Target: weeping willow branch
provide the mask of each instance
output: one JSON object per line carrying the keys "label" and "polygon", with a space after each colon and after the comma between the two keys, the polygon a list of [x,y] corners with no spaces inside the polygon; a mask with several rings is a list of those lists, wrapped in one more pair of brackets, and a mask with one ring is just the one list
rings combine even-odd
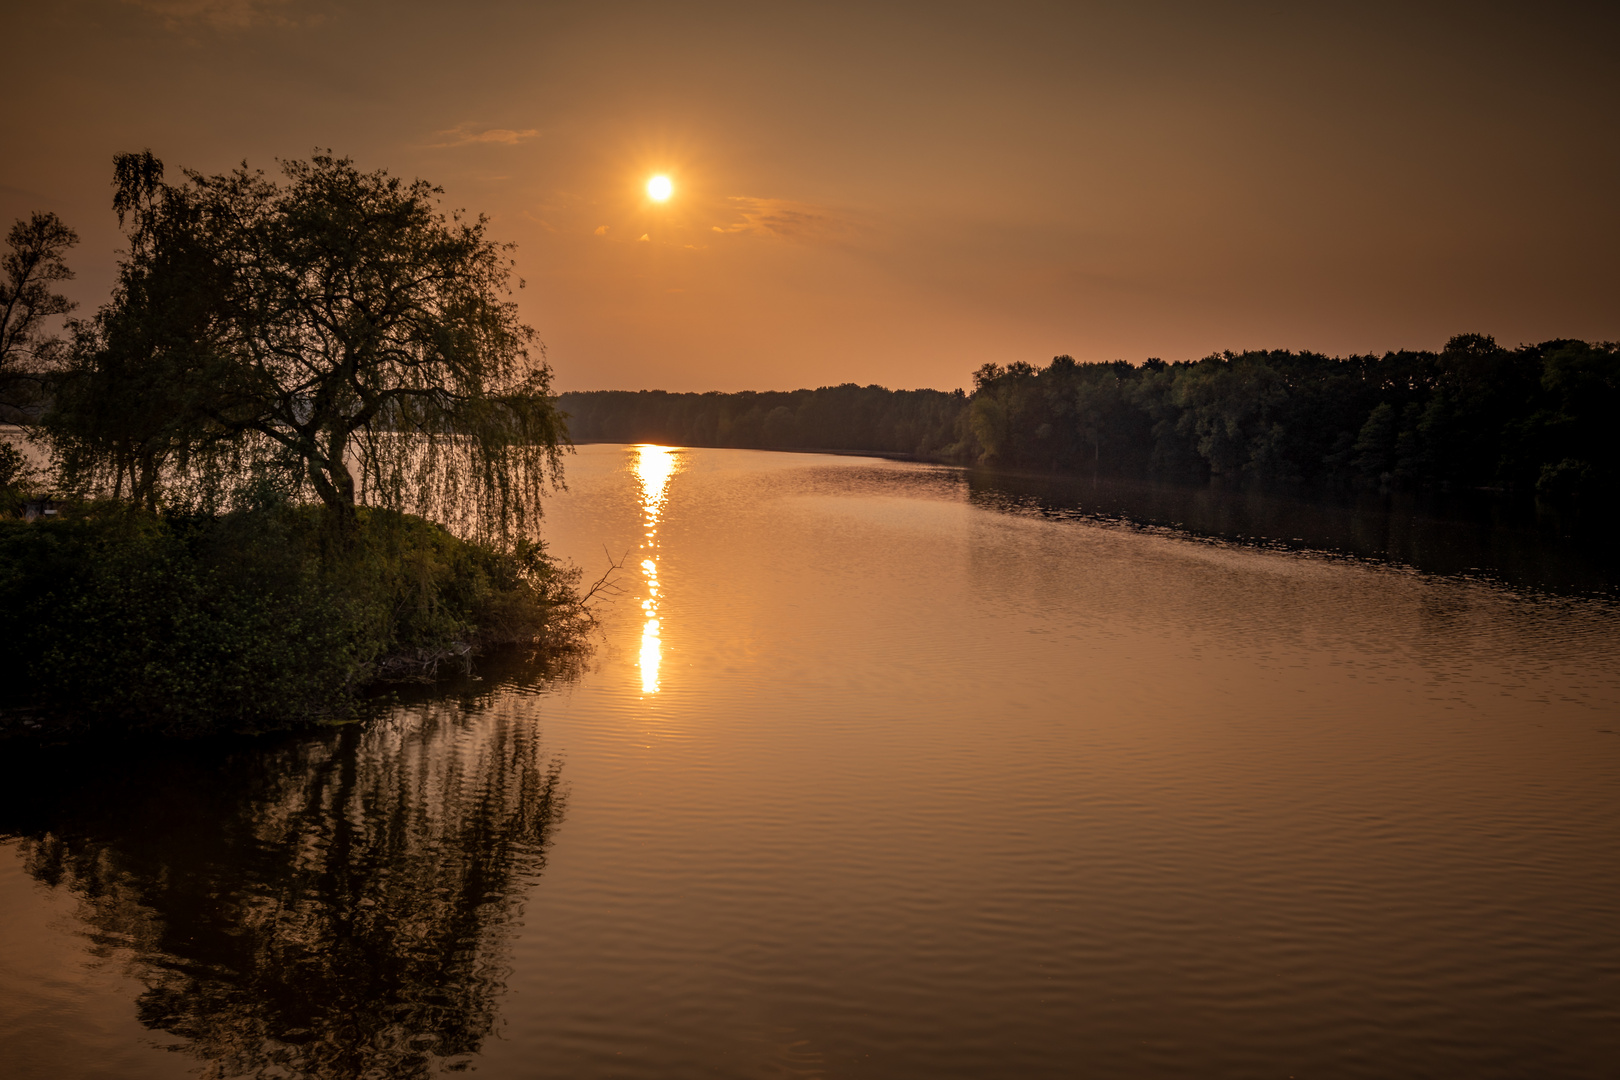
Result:
{"label": "weeping willow branch", "polygon": [[534,530],[545,489],[561,485],[561,456],[572,444],[550,388],[550,370],[533,329],[521,323],[511,298],[512,250],[486,237],[487,220],[438,210],[439,189],[324,155],[283,163],[280,182],[244,167],[215,177],[188,171],[177,185],[163,181],[163,165],[148,153],[117,158],[115,206],[130,238],[114,299],[78,335],[49,435],[64,476],[82,485],[126,491],[149,505],[229,506],[265,486],[326,503],[338,523],[351,522],[360,502],[429,516],[462,535],[509,542]]}

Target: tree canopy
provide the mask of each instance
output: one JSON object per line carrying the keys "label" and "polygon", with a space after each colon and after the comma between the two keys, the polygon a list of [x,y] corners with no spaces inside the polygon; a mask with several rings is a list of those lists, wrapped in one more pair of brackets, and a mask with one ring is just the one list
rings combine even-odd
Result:
{"label": "tree canopy", "polygon": [[520,322],[510,297],[511,251],[487,238],[487,220],[439,210],[440,189],[325,154],[283,163],[279,181],[245,166],[214,177],[187,170],[179,183],[166,182],[162,163],[148,152],[116,158],[114,207],[129,238],[114,297],[78,334],[48,427],[64,475],[85,485],[129,491],[148,505],[226,506],[267,484],[289,494],[312,493],[346,522],[359,502],[423,513],[470,534],[513,536],[538,516],[542,487],[558,481],[567,432],[550,392],[550,371],[533,330]]}
{"label": "tree canopy", "polygon": [[60,283],[74,278],[64,259],[66,251],[78,242],[77,234],[52,213],[34,212],[27,220],[18,219],[7,236],[8,253],[0,261],[0,400],[9,421],[23,418],[21,411],[40,398],[38,383],[41,372],[52,365],[61,343],[52,320],[70,313],[77,305],[53,289]]}

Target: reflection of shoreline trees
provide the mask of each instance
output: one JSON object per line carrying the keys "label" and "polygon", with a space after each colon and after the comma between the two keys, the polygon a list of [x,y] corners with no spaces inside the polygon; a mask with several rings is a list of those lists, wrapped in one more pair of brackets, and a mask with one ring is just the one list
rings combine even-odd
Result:
{"label": "reflection of shoreline trees", "polygon": [[992,512],[1110,524],[1260,547],[1302,549],[1401,564],[1426,572],[1488,578],[1540,591],[1613,594],[1620,581],[1620,573],[1603,530],[1563,531],[1571,515],[1526,512],[1474,493],[1441,499],[1422,493],[1351,492],[1334,499],[1300,499],[1281,493],[1213,485],[1187,485],[1144,482],[1126,478],[1050,475],[967,469],[963,481],[970,503]]}
{"label": "reflection of shoreline trees", "polygon": [[546,847],[564,812],[559,762],[543,755],[532,722],[508,712],[462,710],[443,704],[399,711],[398,717],[287,744],[279,749],[248,748],[221,763],[217,749],[144,763],[111,762],[87,775],[11,777],[4,831],[23,835],[29,870],[41,881],[79,893],[92,938],[102,949],[129,949],[135,974],[147,986],[136,1005],[142,1024],[184,1038],[186,1050],[210,1062],[206,1075],[274,1074],[304,1077],[421,1076],[476,1050],[494,1026],[508,940],[525,888],[544,867]]}

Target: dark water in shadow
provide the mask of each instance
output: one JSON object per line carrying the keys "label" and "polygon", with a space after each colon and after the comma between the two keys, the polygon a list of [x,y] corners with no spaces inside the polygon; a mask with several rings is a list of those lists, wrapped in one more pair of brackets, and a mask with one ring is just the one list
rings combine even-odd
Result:
{"label": "dark water in shadow", "polygon": [[0,1057],[13,1075],[89,1080],[170,1077],[422,1077],[468,1069],[490,1077],[1609,1077],[1620,1046],[1620,603],[1590,593],[1585,562],[1397,504],[1314,508],[1223,492],[1100,487],[854,458],[593,445],[570,462],[570,490],[548,508],[547,541],[590,571],[627,552],[621,597],[605,609],[594,661],[569,679],[517,666],[448,696],[387,707],[373,722],[314,736],[0,762]]}
{"label": "dark water in shadow", "polygon": [[1140,482],[1114,478],[1018,474],[973,470],[964,473],[972,498],[981,506],[1005,512],[1042,514],[1056,518],[1152,526],[1196,536],[1290,550],[1329,552],[1404,565],[1429,573],[1478,575],[1513,585],[1562,592],[1608,595],[1620,594],[1620,549],[1611,526],[1528,499],[1483,493],[1350,492],[1305,498],[1277,492],[1208,485],[1196,486]]}

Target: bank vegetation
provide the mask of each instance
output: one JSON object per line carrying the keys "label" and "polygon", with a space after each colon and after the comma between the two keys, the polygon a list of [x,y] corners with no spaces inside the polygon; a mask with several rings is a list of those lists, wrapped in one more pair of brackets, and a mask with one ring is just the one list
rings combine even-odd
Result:
{"label": "bank vegetation", "polygon": [[247,169],[167,180],[162,162],[145,152],[115,159],[113,207],[127,239],[113,296],[90,318],[61,320],[73,310],[57,291],[75,235],[51,214],[36,214],[11,230],[0,304],[0,418],[20,424],[50,462],[37,470],[14,444],[0,448],[0,632],[9,645],[0,660],[5,693],[0,730],[194,733],[213,729],[258,730],[352,716],[362,689],[383,679],[429,679],[496,647],[572,648],[586,619],[575,572],[557,566],[534,537],[545,489],[561,482],[561,455],[570,445],[541,348],[510,298],[511,253],[488,238],[484,219],[440,211],[437,190],[323,154],[283,164],[279,179]]}

